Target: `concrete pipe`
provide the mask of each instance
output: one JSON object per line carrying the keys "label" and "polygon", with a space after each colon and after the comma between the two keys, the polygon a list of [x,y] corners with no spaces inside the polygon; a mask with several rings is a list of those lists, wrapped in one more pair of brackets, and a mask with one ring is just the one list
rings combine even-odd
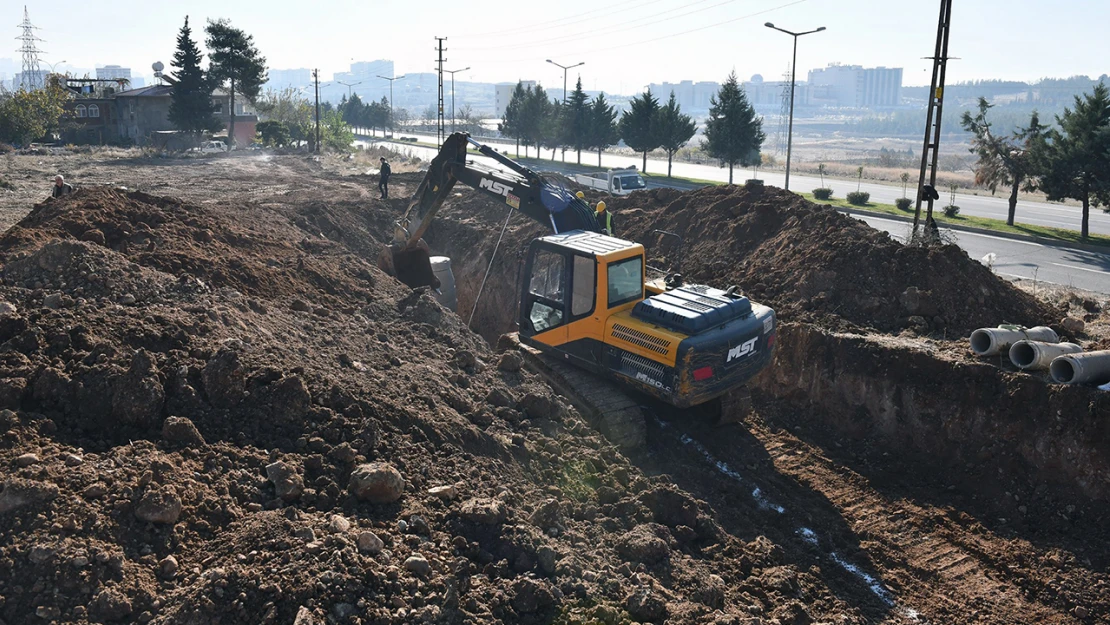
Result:
{"label": "concrete pipe", "polygon": [[431,256],[429,259],[433,273],[440,283],[439,291],[434,296],[441,305],[453,311],[457,311],[457,297],[455,280],[451,266],[451,258],[443,256]]}
{"label": "concrete pipe", "polygon": [[994,356],[1008,350],[1015,343],[1022,340],[1029,340],[1050,343],[1059,343],[1059,337],[1050,327],[1040,326],[1026,329],[1022,329],[1012,326],[1010,327],[986,328],[975,330],[970,336],[970,345],[973,352],[980,356]]}
{"label": "concrete pipe", "polygon": [[1049,370],[1052,377],[1057,383],[1066,384],[1077,384],[1090,383],[1099,384],[1110,382],[1110,349],[1092,352],[1061,355],[1051,362]]}
{"label": "concrete pipe", "polygon": [[1009,357],[1014,365],[1023,370],[1044,370],[1048,369],[1052,360],[1062,355],[1082,352],[1082,348],[1078,345],[1073,343],[1049,343],[1026,340],[1022,340],[1013,344],[1009,351]]}

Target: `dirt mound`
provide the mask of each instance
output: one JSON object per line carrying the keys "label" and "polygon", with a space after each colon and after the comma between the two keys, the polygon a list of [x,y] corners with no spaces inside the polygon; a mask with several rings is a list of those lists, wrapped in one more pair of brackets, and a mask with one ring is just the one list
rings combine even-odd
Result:
{"label": "dirt mound", "polygon": [[[737,284],[755,299],[770,303],[783,319],[811,321],[833,328],[845,327],[874,328],[888,333],[910,327],[920,332],[963,336],[976,328],[1005,322],[1033,325],[1055,322],[1059,316],[1031,296],[1008,284],[954,245],[928,249],[904,246],[886,234],[826,206],[819,206],[777,188],[750,189],[743,187],[715,186],[688,192],[658,189],[611,200],[621,225],[620,235],[644,243],[652,256],[672,265],[681,257],[683,274],[689,279],[717,284]],[[663,229],[682,236],[684,249],[679,250],[674,239],[654,232]]]}
{"label": "dirt mound", "polygon": [[865,588],[842,583],[834,593],[818,571],[788,560],[753,521],[739,533],[725,533],[708,506],[676,488],[666,476],[648,478],[584,424],[579,415],[529,372],[502,372],[487,345],[423,291],[413,292],[381,274],[359,250],[374,247],[376,224],[394,217],[389,205],[267,208],[254,203],[201,207],[176,200],[109,189],[85,189],[62,201],[42,203],[0,240],[0,467],[0,622],[281,623],[501,622],[741,622],[754,616],[791,613],[795,621],[865,622],[883,612]]}

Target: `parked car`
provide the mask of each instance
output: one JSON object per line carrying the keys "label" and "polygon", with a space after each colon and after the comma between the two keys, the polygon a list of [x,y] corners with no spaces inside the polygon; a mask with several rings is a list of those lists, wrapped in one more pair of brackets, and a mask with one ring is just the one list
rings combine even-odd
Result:
{"label": "parked car", "polygon": [[212,140],[214,141],[208,141],[194,149],[191,151],[207,154],[224,153],[228,151],[228,147],[224,142]]}

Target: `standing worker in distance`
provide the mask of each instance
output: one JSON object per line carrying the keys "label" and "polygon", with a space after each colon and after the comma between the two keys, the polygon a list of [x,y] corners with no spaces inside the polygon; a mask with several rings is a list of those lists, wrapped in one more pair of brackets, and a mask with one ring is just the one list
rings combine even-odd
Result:
{"label": "standing worker in distance", "polygon": [[596,212],[595,216],[597,221],[598,227],[606,234],[610,236],[614,236],[612,213],[607,210],[606,202],[602,201],[599,201],[596,206]]}
{"label": "standing worker in distance", "polygon": [[381,193],[381,199],[388,199],[388,181],[391,174],[391,167],[384,156],[379,160],[381,161],[380,172],[379,189]]}
{"label": "standing worker in distance", "polygon": [[51,195],[52,198],[56,198],[73,193],[74,189],[71,185],[65,182],[62,175],[56,175],[55,179],[55,183],[52,188]]}

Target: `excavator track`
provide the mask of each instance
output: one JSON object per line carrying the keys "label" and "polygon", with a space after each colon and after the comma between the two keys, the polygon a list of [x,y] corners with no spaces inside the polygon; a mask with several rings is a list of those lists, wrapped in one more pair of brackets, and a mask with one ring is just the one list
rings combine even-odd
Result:
{"label": "excavator track", "polygon": [[592,427],[596,429],[612,443],[625,450],[641,449],[646,444],[646,422],[640,407],[641,402],[616,383],[564,362],[557,358],[520,342],[516,333],[503,336],[501,347],[516,350],[522,355],[526,367],[544,378],[554,390],[568,399]]}

